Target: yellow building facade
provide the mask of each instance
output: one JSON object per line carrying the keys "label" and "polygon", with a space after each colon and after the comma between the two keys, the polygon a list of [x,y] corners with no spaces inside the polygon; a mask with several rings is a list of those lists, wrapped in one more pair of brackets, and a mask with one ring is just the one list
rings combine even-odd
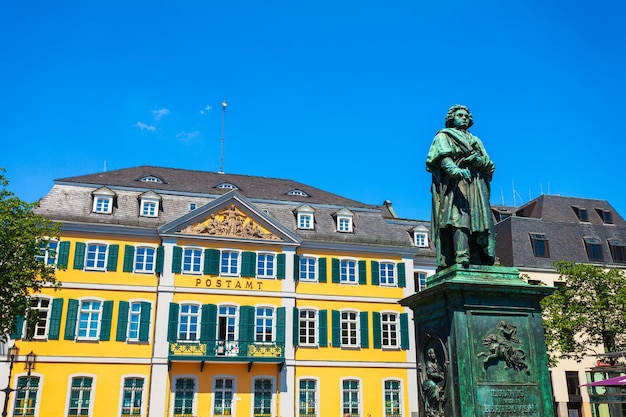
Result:
{"label": "yellow building facade", "polygon": [[81,416],[220,417],[224,416],[373,417],[409,417],[417,408],[417,379],[412,312],[397,303],[415,291],[414,258],[418,251],[413,234],[416,223],[396,218],[385,206],[371,206],[288,180],[148,167],[140,167],[58,180],[37,211],[62,224],[62,236],[42,257],[42,261],[57,263],[61,290],[46,289],[32,301],[40,322],[31,329],[18,319],[13,337],[21,353],[33,351],[37,356],[36,368],[28,375],[16,364],[10,383],[13,388],[22,388],[11,395],[9,416]]}

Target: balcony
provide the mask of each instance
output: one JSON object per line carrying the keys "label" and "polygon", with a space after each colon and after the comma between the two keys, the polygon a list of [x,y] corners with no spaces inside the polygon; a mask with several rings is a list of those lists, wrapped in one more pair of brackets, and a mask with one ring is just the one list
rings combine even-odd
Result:
{"label": "balcony", "polygon": [[184,361],[248,362],[259,362],[280,363],[284,363],[284,343],[271,342],[229,341],[178,341],[169,343],[169,360]]}

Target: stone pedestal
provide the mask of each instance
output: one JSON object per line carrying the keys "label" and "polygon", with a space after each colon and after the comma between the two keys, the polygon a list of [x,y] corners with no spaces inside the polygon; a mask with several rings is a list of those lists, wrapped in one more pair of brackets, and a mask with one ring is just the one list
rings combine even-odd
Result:
{"label": "stone pedestal", "polygon": [[553,292],[554,288],[530,285],[520,278],[517,268],[490,266],[476,266],[464,267],[456,265],[434,275],[427,281],[427,289],[404,299],[400,303],[413,309],[417,339],[420,409],[420,417],[554,417],[552,391],[547,360],[539,300]]}

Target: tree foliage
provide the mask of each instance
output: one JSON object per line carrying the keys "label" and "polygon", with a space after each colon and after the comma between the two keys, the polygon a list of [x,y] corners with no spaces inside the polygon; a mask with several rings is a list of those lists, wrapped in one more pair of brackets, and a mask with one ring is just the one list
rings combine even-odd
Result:
{"label": "tree foliage", "polygon": [[5,340],[13,330],[14,323],[17,316],[26,316],[30,324],[38,319],[35,315],[28,316],[29,298],[46,286],[59,287],[55,274],[55,266],[37,260],[37,255],[49,249],[49,242],[59,236],[60,232],[59,226],[44,217],[33,212],[37,203],[28,203],[23,201],[6,189],[8,182],[4,175],[5,170],[0,167],[0,339]]}
{"label": "tree foliage", "polygon": [[587,355],[601,353],[597,351],[598,347],[603,347],[605,353],[626,350],[626,276],[622,270],[586,264],[578,264],[567,261],[555,262],[562,283],[552,295],[542,299],[545,335],[551,362],[555,363],[558,359],[573,359],[579,362]]}

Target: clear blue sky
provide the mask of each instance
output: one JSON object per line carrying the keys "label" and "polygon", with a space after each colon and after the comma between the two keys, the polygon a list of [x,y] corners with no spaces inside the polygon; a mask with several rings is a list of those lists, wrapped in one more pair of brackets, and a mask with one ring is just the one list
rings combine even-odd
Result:
{"label": "clear blue sky", "polygon": [[24,200],[34,201],[48,193],[54,179],[103,171],[124,168],[143,164],[212,171],[220,170],[221,101],[227,99],[224,172],[288,178],[374,205],[390,199],[400,217],[430,219],[430,176],[425,170],[425,157],[435,132],[442,127],[446,109],[457,102],[469,106],[476,122],[471,131],[482,139],[497,168],[492,184],[492,203],[519,204],[544,193],[605,199],[626,216],[626,194],[621,183],[624,170],[626,75],[626,2],[619,0],[598,2],[529,0],[489,1],[371,1],[367,0],[265,1],[40,1],[0,1],[0,133],[3,142],[0,165],[6,168],[11,190]]}

